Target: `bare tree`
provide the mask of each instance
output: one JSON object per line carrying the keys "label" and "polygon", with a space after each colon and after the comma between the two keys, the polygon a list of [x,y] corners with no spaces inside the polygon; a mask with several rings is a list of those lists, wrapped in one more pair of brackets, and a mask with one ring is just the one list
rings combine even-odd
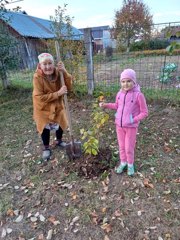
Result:
{"label": "bare tree", "polygon": [[151,27],[153,23],[152,19],[152,15],[150,14],[148,6],[144,4],[141,0],[124,0],[123,2],[123,6],[120,10],[115,12],[114,29],[114,35],[117,40],[118,38],[121,43],[121,44],[125,44],[128,50],[131,43],[132,42],[138,39],[140,39],[140,40],[149,38],[151,31]]}

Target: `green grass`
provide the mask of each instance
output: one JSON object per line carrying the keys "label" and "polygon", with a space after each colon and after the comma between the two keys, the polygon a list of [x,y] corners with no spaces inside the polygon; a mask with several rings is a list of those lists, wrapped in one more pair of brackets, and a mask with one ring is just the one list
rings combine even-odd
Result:
{"label": "green grass", "polygon": [[[2,87],[2,83],[0,83],[0,104],[11,100],[19,99],[28,95],[28,93],[32,92],[32,82],[34,70],[25,70],[24,71],[18,72],[14,72],[9,74],[9,79],[11,84],[9,88],[7,90],[3,90]],[[179,104],[180,102],[180,89],[155,89],[151,88],[147,89],[143,88],[141,90],[144,94],[148,102],[160,101],[164,101],[165,104],[169,103],[174,104]],[[119,90],[119,84],[115,83],[109,86],[105,86],[105,84],[100,84],[96,85],[93,94],[94,97],[98,97],[98,96],[103,94],[104,95],[108,98],[109,97],[114,97]],[[81,83],[75,82],[73,89],[75,95],[81,98],[82,97],[87,96],[88,92],[87,87],[87,83],[85,82]]]}
{"label": "green grass", "polygon": [[24,70],[22,71],[10,73],[9,78],[12,85],[17,88],[20,87],[24,89],[28,89],[32,88],[32,83],[34,71],[32,70]]}
{"label": "green grass", "polygon": [[[174,162],[170,165],[167,158],[159,158],[159,153],[153,152],[151,156],[146,157],[146,148],[143,147],[144,142],[150,141],[149,145],[155,143],[150,139],[156,140],[153,135],[154,131],[152,128],[146,129],[146,122],[142,128],[142,132],[145,137],[141,137],[142,141],[138,143],[142,150],[138,164],[143,166],[140,170],[144,176],[151,180],[154,185],[154,189],[141,187],[142,178],[137,176],[133,179],[129,179],[126,175],[118,176],[114,175],[110,179],[109,192],[105,201],[101,200],[103,192],[103,187],[102,183],[108,175],[108,171],[104,171],[98,179],[83,179],[75,172],[73,166],[68,175],[63,166],[68,166],[69,162],[62,158],[62,153],[55,150],[55,155],[59,163],[57,166],[50,163],[45,166],[38,165],[36,161],[39,156],[40,146],[40,138],[38,138],[35,126],[32,119],[32,86],[17,84],[15,79],[15,83],[12,87],[5,91],[0,90],[0,125],[1,133],[0,138],[1,142],[0,147],[0,172],[2,185],[9,182],[9,187],[5,188],[0,191],[0,215],[4,215],[4,222],[10,225],[15,218],[11,218],[5,214],[8,209],[19,209],[24,214],[31,212],[42,212],[46,218],[54,215],[57,220],[65,219],[64,224],[69,225],[73,217],[80,216],[77,228],[81,230],[80,234],[84,235],[83,228],[89,234],[87,230],[89,229],[97,232],[100,240],[102,235],[101,222],[97,226],[92,223],[91,212],[96,211],[100,220],[105,218],[112,219],[113,214],[118,208],[122,214],[121,219],[127,219],[131,226],[131,217],[134,211],[130,212],[129,201],[139,196],[138,201],[134,201],[133,210],[137,212],[140,206],[145,210],[145,214],[150,217],[146,222],[142,221],[142,231],[144,231],[145,227],[150,225],[156,215],[164,222],[170,221],[178,227],[179,221],[179,214],[178,210],[173,210],[166,213],[164,211],[165,206],[164,197],[168,197],[173,206],[176,206],[179,195],[178,183],[173,182],[178,178],[177,160],[173,159]],[[37,222],[36,228],[32,228],[32,224],[27,217],[20,223],[15,225],[19,232],[24,233],[24,238],[29,239],[37,236],[46,229],[51,229],[53,225],[47,221],[45,223]],[[94,98],[102,94],[106,95],[113,100],[119,86],[114,86],[113,93],[110,88],[104,94],[101,88],[95,90]],[[81,93],[80,97],[85,101],[87,96],[86,87],[82,89],[80,84],[75,87]],[[118,153],[116,148],[112,147],[113,155],[111,164],[115,165],[118,160]],[[26,185],[28,192],[20,191],[16,191],[12,188],[16,185],[20,187]],[[115,231],[120,232],[123,228],[117,228],[115,219],[112,223],[113,230],[110,234],[114,234]],[[62,188],[58,182],[62,182],[72,184],[72,189]],[[64,231],[58,224],[57,239],[63,239],[60,235]],[[167,189],[170,189],[172,194],[158,198]],[[19,239],[13,228],[12,239]],[[155,92],[150,92],[150,96],[154,100],[156,96]],[[26,158],[23,156],[28,153],[32,153],[32,157]],[[104,206],[108,209],[105,213],[100,212]],[[74,193],[77,194],[77,199],[73,201],[72,197]],[[133,186],[134,182],[139,190],[138,194]],[[150,210],[157,206],[157,212],[154,213]],[[178,98],[172,94],[173,101],[177,101]],[[32,140],[32,143],[27,146],[27,140]],[[28,186],[31,182],[35,185],[29,188]],[[153,166],[156,172],[149,170]],[[118,239],[115,235],[109,238]],[[167,183],[161,182],[165,178]],[[40,200],[41,204],[37,206],[36,205]],[[123,198],[118,200],[122,194]],[[81,117],[80,121],[85,121]],[[21,180],[16,179],[21,176]],[[65,208],[65,203],[69,204]],[[160,164],[163,160],[163,166]],[[163,231],[169,231],[169,228]],[[160,107],[157,111],[161,111]],[[158,234],[160,237],[160,229]]]}
{"label": "green grass", "polygon": [[5,190],[1,191],[1,193],[3,196],[4,197],[0,196],[0,215],[5,214],[10,207],[11,209],[12,203],[12,195],[9,190]]}
{"label": "green grass", "polygon": [[159,101],[157,100],[164,102],[166,105],[169,102],[173,104],[179,104],[180,102],[180,89],[161,89],[163,90],[157,89],[142,89],[142,91],[146,97],[146,99],[150,102],[155,101]]}
{"label": "green grass", "polygon": [[[163,90],[157,89],[144,89],[142,88],[141,90],[144,94],[148,103],[157,102],[155,101],[159,102],[160,101],[165,104],[173,104],[177,105],[180,104],[180,89],[161,89]],[[119,90],[119,84],[115,84],[110,86],[100,85],[96,86],[96,87],[93,94],[94,97],[99,97],[97,96],[103,95],[107,97],[105,98],[114,98],[116,94]],[[77,83],[74,89],[75,95],[81,98],[82,97],[87,96],[87,86],[84,84],[79,84]]]}

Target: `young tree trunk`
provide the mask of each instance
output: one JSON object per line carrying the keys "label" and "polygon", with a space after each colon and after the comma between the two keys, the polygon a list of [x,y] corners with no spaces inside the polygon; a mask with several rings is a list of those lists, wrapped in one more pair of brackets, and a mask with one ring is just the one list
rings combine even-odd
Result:
{"label": "young tree trunk", "polygon": [[7,89],[10,85],[10,82],[8,80],[7,74],[4,68],[4,66],[1,71],[1,76],[0,76],[2,80],[2,83],[3,89]]}

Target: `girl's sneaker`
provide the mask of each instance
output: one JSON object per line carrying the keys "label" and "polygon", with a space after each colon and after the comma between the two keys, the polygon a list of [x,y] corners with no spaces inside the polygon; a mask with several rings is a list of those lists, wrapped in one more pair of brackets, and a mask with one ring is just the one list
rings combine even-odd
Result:
{"label": "girl's sneaker", "polygon": [[127,165],[128,164],[120,164],[115,170],[116,173],[119,174],[120,174],[126,169]]}
{"label": "girl's sneaker", "polygon": [[135,172],[134,169],[134,165],[130,166],[128,166],[128,173],[127,171],[128,176],[133,176]]}

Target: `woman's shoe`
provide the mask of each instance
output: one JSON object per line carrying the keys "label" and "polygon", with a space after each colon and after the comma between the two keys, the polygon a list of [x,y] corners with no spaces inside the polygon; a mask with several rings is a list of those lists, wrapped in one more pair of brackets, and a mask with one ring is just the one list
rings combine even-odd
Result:
{"label": "woman's shoe", "polygon": [[56,140],[55,143],[55,145],[60,147],[65,148],[66,146],[66,142],[65,142],[61,140],[62,141],[58,140],[60,141]]}
{"label": "woman's shoe", "polygon": [[42,155],[43,162],[44,161],[48,161],[50,159],[51,155],[51,150],[49,149],[44,149]]}

